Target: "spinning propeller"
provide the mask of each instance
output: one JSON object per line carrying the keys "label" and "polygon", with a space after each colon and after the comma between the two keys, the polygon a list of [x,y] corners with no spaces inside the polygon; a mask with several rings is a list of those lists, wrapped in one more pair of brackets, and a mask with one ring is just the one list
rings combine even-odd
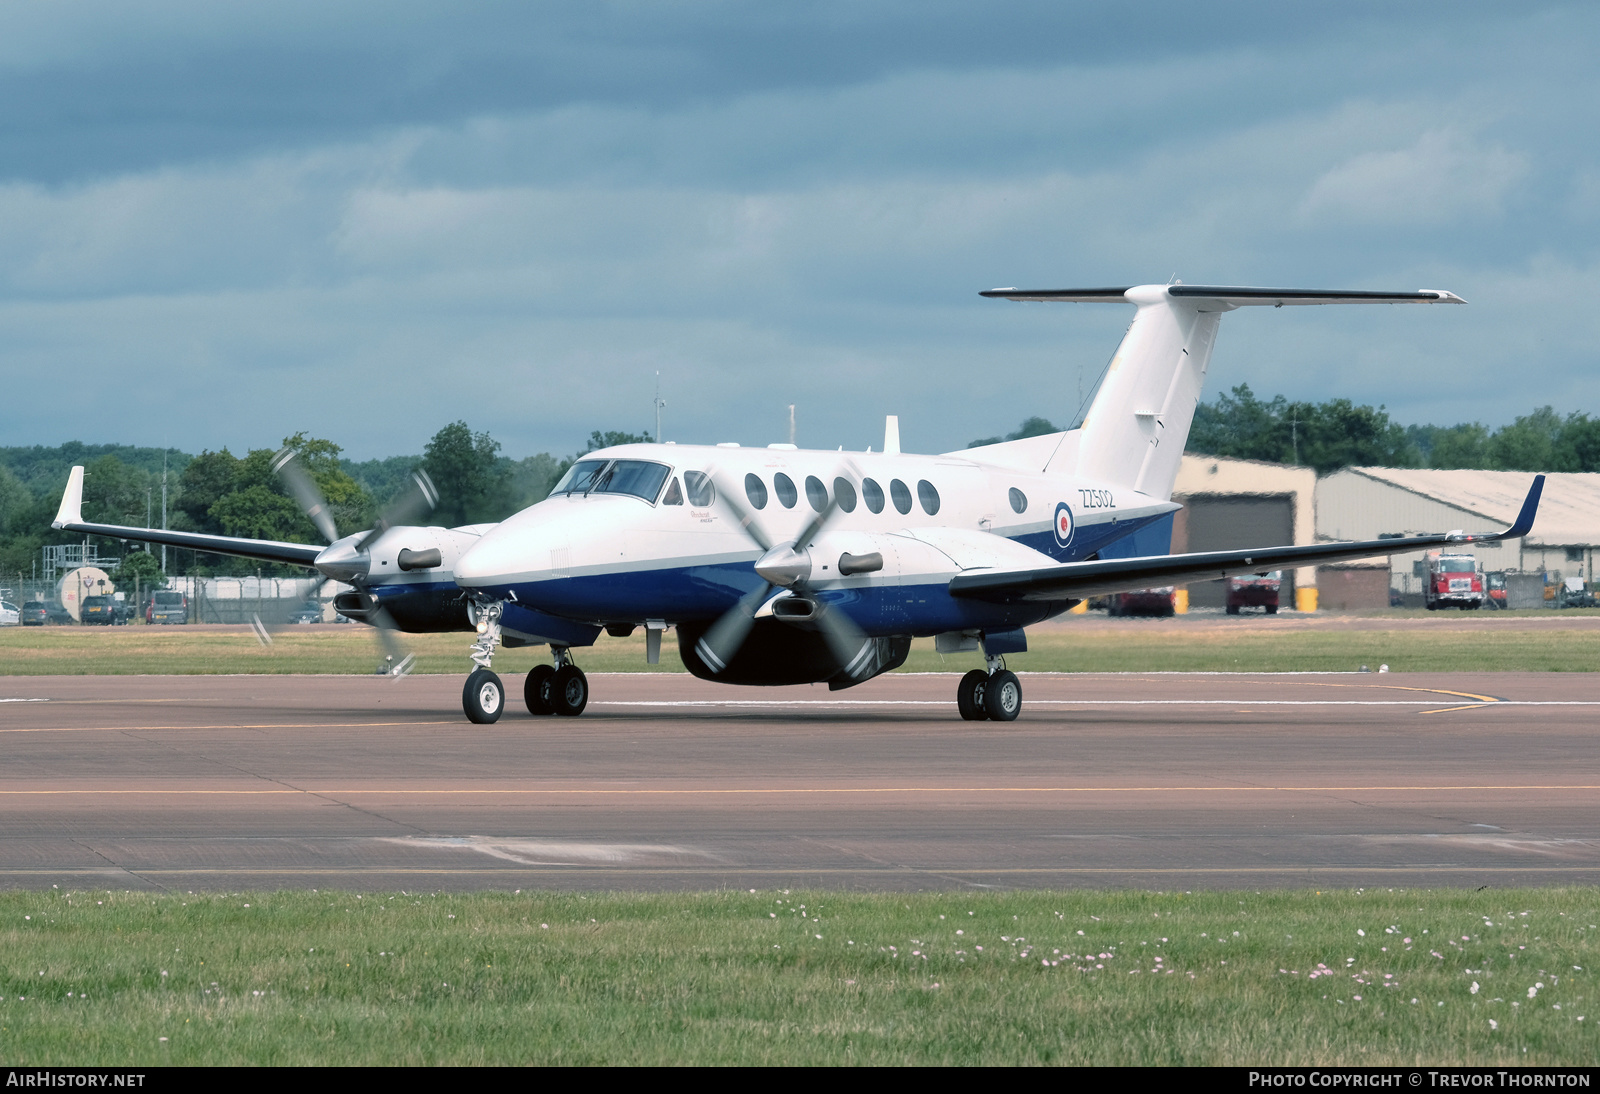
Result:
{"label": "spinning propeller", "polygon": [[811,586],[813,566],[810,552],[813,539],[828,525],[839,510],[837,493],[791,543],[775,544],[756,518],[710,475],[722,501],[731,509],[742,531],[764,552],[755,564],[755,571],[766,583],[745,596],[713,623],[696,644],[696,653],[714,674],[721,674],[747,641],[762,606],[777,588],[790,590],[789,607],[780,613],[775,605],[773,613],[787,620],[811,625],[821,633],[838,667],[853,678],[869,664],[875,649],[872,642],[841,609],[823,604]]}
{"label": "spinning propeller", "polygon": [[388,505],[372,528],[358,539],[341,540],[324,496],[308,471],[296,460],[294,451],[285,447],[273,460],[272,467],[330,547],[318,555],[315,564],[321,576],[313,585],[311,598],[316,598],[327,581],[336,580],[351,584],[367,606],[366,619],[375,626],[385,657],[379,671],[396,676],[406,675],[416,658],[406,651],[398,636],[399,631],[387,609],[367,584],[371,563],[370,547],[386,532],[396,526],[414,524],[431,512],[438,502],[438,493],[427,473],[420,468],[413,471],[407,488]]}

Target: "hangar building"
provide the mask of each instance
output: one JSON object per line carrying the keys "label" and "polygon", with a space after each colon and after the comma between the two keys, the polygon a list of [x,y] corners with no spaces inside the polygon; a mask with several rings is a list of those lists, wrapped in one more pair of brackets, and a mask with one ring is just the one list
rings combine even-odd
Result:
{"label": "hangar building", "polygon": [[[1517,514],[1533,478],[1532,473],[1470,470],[1403,469],[1362,467],[1344,469],[1317,482],[1315,528],[1319,539],[1369,539],[1388,534],[1426,534],[1457,530],[1490,532],[1508,526]],[[1518,570],[1594,580],[1595,551],[1600,547],[1600,473],[1551,473],[1548,477],[1532,533],[1520,540],[1471,547],[1485,570]],[[1390,587],[1409,594],[1422,591],[1414,554],[1392,557],[1387,570]]]}

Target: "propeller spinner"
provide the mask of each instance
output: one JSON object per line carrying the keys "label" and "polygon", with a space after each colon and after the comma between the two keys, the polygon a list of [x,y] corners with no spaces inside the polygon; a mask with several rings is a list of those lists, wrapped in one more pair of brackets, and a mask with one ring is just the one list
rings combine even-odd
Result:
{"label": "propeller spinner", "polygon": [[[385,656],[378,671],[398,677],[407,673],[416,659],[405,650],[392,617],[367,582],[371,564],[370,547],[391,528],[415,523],[433,510],[438,501],[438,493],[427,473],[420,468],[413,471],[408,487],[386,508],[372,528],[360,536],[340,538],[325,498],[309,472],[297,459],[295,451],[285,448],[273,460],[272,467],[330,546],[319,554],[313,563],[324,580],[338,580],[353,586],[367,608],[365,619],[375,627]],[[318,582],[314,592],[320,592],[323,582]]]}
{"label": "propeller spinner", "polygon": [[712,624],[694,647],[697,655],[713,673],[721,674],[746,642],[763,605],[776,589],[788,589],[798,604],[778,614],[789,620],[803,620],[820,631],[838,668],[849,677],[857,676],[872,662],[873,643],[841,609],[827,606],[816,594],[810,585],[813,569],[809,546],[840,510],[836,495],[793,541],[775,545],[757,519],[736,500],[732,492],[718,485],[718,496],[732,511],[741,530],[765,553],[755,563],[755,570],[766,584],[746,595]]}

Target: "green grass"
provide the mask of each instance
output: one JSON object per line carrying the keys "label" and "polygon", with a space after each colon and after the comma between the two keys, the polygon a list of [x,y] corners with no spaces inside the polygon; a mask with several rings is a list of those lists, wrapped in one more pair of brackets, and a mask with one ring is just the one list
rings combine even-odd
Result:
{"label": "green grass", "polygon": [[[1364,622],[1364,627],[1342,627],[1338,618],[1190,626],[1127,620],[1113,627],[1093,619],[1031,630],[1029,653],[1008,657],[1010,668],[1023,671],[1350,671],[1386,663],[1396,672],[1593,671],[1600,667],[1600,627],[1549,626],[1555,613],[1439,617],[1419,612]],[[365,627],[285,629],[264,649],[245,627],[229,631],[137,626],[116,628],[8,628],[0,632],[0,675],[283,673],[370,673],[379,660],[374,635]],[[602,635],[595,647],[574,651],[585,671],[684,671],[671,633],[663,644],[660,666],[646,665],[642,631],[624,640]],[[471,634],[406,635],[405,643],[417,656],[417,672],[461,674],[466,670]],[[976,653],[940,656],[929,639],[917,640],[904,671],[962,671],[982,664]],[[523,672],[549,656],[545,647],[499,651],[494,666],[505,673]],[[1565,612],[1560,621],[1599,613]]]}
{"label": "green grass", "polygon": [[1593,1064],[1600,1011],[1593,968],[1600,956],[1600,891],[1570,888],[1527,891],[1356,891],[1164,894],[1117,892],[881,895],[774,891],[676,895],[272,893],[209,895],[86,891],[0,894],[0,1065],[685,1063],[836,1064]]}

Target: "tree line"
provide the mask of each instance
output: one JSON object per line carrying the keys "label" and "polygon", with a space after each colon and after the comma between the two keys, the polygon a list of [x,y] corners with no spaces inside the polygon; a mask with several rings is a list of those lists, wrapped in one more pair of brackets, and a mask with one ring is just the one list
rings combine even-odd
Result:
{"label": "tree line", "polygon": [[[270,466],[279,448],[252,449],[237,457],[226,448],[193,455],[176,450],[70,442],[65,445],[0,448],[0,577],[32,574],[44,545],[79,541],[83,537],[50,529],[71,466],[85,466],[83,517],[89,523],[160,527],[163,467],[167,484],[167,523],[172,529],[291,542],[320,543],[320,536]],[[323,493],[341,536],[366,528],[407,487],[413,469],[425,469],[439,491],[439,504],[427,521],[445,527],[497,521],[544,498],[577,458],[600,447],[650,440],[645,434],[596,430],[579,452],[561,458],[544,452],[516,462],[502,455],[500,442],[458,420],[439,430],[418,455],[357,462],[342,458],[342,448],[332,441],[299,433],[283,439],[283,447],[293,448]],[[168,549],[168,574],[229,574],[256,564],[188,550]],[[159,546],[148,553],[139,545],[111,543],[101,554],[121,555],[123,576],[160,581]],[[298,568],[261,565],[262,573],[299,573]]]}
{"label": "tree line", "polygon": [[[1475,422],[1452,425],[1404,425],[1394,421],[1383,406],[1359,406],[1344,398],[1319,402],[1291,401],[1281,394],[1263,402],[1243,383],[1211,401],[1198,404],[1185,451],[1192,454],[1312,467],[1322,476],[1349,466],[1560,472],[1600,472],[1600,420],[1576,411],[1563,417],[1547,405],[1496,429]],[[1055,432],[1057,428],[1044,418],[1032,417],[1012,434],[974,440],[969,447]]]}

